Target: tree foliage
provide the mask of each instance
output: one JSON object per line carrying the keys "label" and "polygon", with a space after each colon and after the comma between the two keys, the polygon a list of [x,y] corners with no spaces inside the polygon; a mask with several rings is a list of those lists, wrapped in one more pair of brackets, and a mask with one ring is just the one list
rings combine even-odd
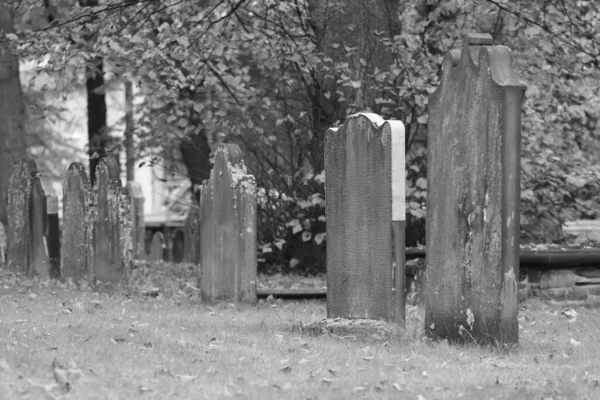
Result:
{"label": "tree foliage", "polygon": [[[261,208],[263,244],[273,251],[295,236],[321,247],[324,224],[324,211],[319,200],[309,207],[302,207],[324,193],[313,185],[323,169],[323,139],[326,128],[340,123],[350,113],[369,109],[388,119],[400,119],[406,124],[408,157],[407,174],[408,199],[407,208],[412,245],[422,241],[426,188],[426,166],[423,147],[426,143],[428,95],[437,87],[442,58],[451,48],[457,48],[467,32],[485,32],[513,50],[515,69],[528,86],[523,109],[522,191],[523,235],[530,241],[557,241],[564,237],[560,229],[565,220],[596,216],[599,170],[597,166],[599,119],[600,5],[593,1],[420,0],[355,2],[350,0],[258,0],[198,1],[184,0],[110,0],[94,8],[81,8],[61,0],[52,4],[52,22],[28,24],[35,29],[19,34],[18,42],[21,56],[40,60],[42,70],[65,73],[70,69],[82,69],[100,55],[113,78],[134,80],[145,98],[144,107],[136,111],[136,133],[145,152],[194,135],[204,135],[210,145],[220,132],[244,148],[250,169],[266,192]],[[30,18],[41,0],[23,0],[22,13]],[[307,194],[307,181],[315,191]]]}

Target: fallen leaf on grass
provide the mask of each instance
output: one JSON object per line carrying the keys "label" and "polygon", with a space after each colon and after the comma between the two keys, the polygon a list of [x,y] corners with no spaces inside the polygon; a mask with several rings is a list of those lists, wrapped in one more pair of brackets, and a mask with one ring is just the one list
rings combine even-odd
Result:
{"label": "fallen leaf on grass", "polygon": [[179,378],[182,382],[186,382],[191,381],[197,378],[197,376],[195,375],[175,375],[175,377]]}
{"label": "fallen leaf on grass", "polygon": [[111,338],[111,341],[116,344],[119,343],[119,344],[127,342],[126,341],[126,340],[122,338]]}
{"label": "fallen leaf on grass", "polygon": [[151,389],[147,387],[143,386],[141,386],[138,388],[141,393],[143,393],[151,391]]}
{"label": "fallen leaf on grass", "polygon": [[5,359],[0,359],[0,371],[9,371],[10,369],[10,367],[8,363]]}
{"label": "fallen leaf on grass", "polygon": [[54,359],[52,365],[52,369],[54,378],[56,382],[64,391],[70,391],[71,385],[69,381],[68,374],[67,370]]}
{"label": "fallen leaf on grass", "polygon": [[366,361],[370,361],[374,359],[374,357],[372,356],[363,356],[362,359]]}

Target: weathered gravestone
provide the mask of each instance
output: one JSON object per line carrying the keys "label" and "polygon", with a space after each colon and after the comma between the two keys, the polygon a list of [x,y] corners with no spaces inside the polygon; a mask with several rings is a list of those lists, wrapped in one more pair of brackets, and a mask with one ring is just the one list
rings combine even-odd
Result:
{"label": "weathered gravestone", "polygon": [[128,183],[128,187],[131,200],[131,218],[132,240],[132,245],[133,259],[141,259],[145,258],[145,234],[144,211],[144,201],[145,201],[140,182],[130,181]]}
{"label": "weathered gravestone", "polygon": [[31,182],[33,178],[37,173],[37,166],[34,160],[28,158],[27,160],[19,161],[14,164],[9,180],[7,211],[8,216],[7,233],[7,262],[9,267],[14,270],[24,273],[30,273],[30,267],[29,263],[30,241],[29,199],[31,194]]}
{"label": "weathered gravestone", "polygon": [[32,179],[29,211],[31,239],[30,246],[30,271],[44,279],[53,278],[60,278],[60,237],[58,211],[58,197],[53,189],[51,180],[46,177],[38,175]]}
{"label": "weathered gravestone", "polygon": [[133,231],[131,210],[132,202],[128,187],[121,187],[119,201],[119,215],[120,231],[119,235],[120,243],[121,257],[122,273],[129,274],[131,270],[131,266],[133,259]]}
{"label": "weathered gravestone", "polygon": [[193,205],[190,209],[186,218],[184,226],[184,262],[198,264],[199,260],[200,226],[200,215],[198,206]]}
{"label": "weathered gravestone", "polygon": [[[349,116],[341,127],[327,130],[325,142],[327,244],[327,318],[374,319],[402,322],[404,315],[404,275],[403,236],[396,236],[396,242],[401,242],[395,257],[401,258],[397,264],[398,268],[393,271],[392,242],[393,221],[404,223],[404,125],[399,121],[385,121],[376,114],[362,113]],[[395,296],[394,272],[396,274],[399,296]],[[402,228],[393,230],[401,234]],[[392,166],[393,161],[400,165]]]}
{"label": "weathered gravestone", "polygon": [[203,299],[210,302],[223,301],[238,301],[252,303],[256,301],[257,262],[256,257],[256,205],[256,186],[253,175],[247,175],[239,147],[235,145],[219,145],[215,153],[215,160],[210,180],[204,182],[201,188],[200,211],[200,261],[201,269],[200,286]]}
{"label": "weathered gravestone", "polygon": [[92,230],[93,221],[90,212],[90,204],[92,200],[91,188],[85,167],[81,163],[75,162],[69,166],[63,185],[63,208],[62,231],[62,264],[61,273],[63,278],[70,278],[79,279],[87,275],[92,264],[91,258]]}
{"label": "weathered gravestone", "polygon": [[6,254],[6,233],[4,225],[1,221],[0,224],[0,268],[4,267]]}
{"label": "weathered gravestone", "polygon": [[456,49],[444,57],[440,86],[429,98],[428,147],[428,183],[426,233],[427,249],[425,282],[427,287],[425,329],[430,336],[459,341],[468,339],[480,342],[513,343],[518,342],[518,325],[517,280],[519,273],[520,127],[521,104],[524,87],[512,70],[510,50],[503,46],[492,46],[492,38],[488,35],[468,35],[461,51]]}
{"label": "weathered gravestone", "polygon": [[95,199],[95,210],[93,244],[93,274],[96,279],[103,282],[117,282],[121,279],[123,270],[120,237],[121,231],[119,205],[121,193],[120,173],[118,165],[113,157],[109,156],[101,159],[96,168],[96,185],[93,190]]}
{"label": "weathered gravestone", "polygon": [[148,254],[146,258],[149,261],[158,261],[163,260],[164,253],[166,245],[166,241],[163,232],[158,231],[153,234]]}

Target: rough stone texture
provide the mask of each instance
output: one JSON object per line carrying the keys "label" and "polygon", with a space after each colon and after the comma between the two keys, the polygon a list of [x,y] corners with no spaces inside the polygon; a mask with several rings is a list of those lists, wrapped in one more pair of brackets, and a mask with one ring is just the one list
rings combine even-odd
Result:
{"label": "rough stone texture", "polygon": [[540,289],[559,288],[567,288],[575,286],[576,274],[571,270],[550,270],[542,274],[539,284]]}
{"label": "rough stone texture", "polygon": [[200,258],[201,269],[200,286],[203,299],[208,302],[227,301],[240,301],[254,304],[256,299],[257,262],[256,257],[256,185],[253,176],[247,174],[242,159],[239,147],[232,145],[219,145],[215,153],[215,160],[210,180],[204,182],[201,189],[200,212]]}
{"label": "rough stone texture", "polygon": [[164,236],[163,232],[158,231],[153,234],[147,258],[148,261],[158,261],[163,260],[164,250],[166,245]]}
{"label": "rough stone texture", "polygon": [[145,234],[144,211],[144,203],[145,201],[141,186],[138,182],[132,181],[128,181],[128,187],[131,200],[131,218],[132,240],[132,245],[133,259],[145,259]]}
{"label": "rough stone texture", "polygon": [[124,274],[128,275],[130,273],[133,259],[133,244],[134,240],[133,236],[132,217],[131,207],[132,201],[129,191],[127,187],[122,187],[120,192],[119,205],[120,238],[121,261]]}
{"label": "rough stone texture", "polygon": [[48,178],[38,175],[32,180],[29,210],[31,239],[29,251],[30,270],[32,274],[39,276],[43,279],[54,278],[60,278],[60,238],[58,214],[58,197],[52,187],[52,183]]}
{"label": "rough stone texture", "polygon": [[200,215],[198,207],[191,207],[186,219],[184,227],[184,262],[198,264],[200,255],[199,251],[200,237]]}
{"label": "rough stone texture", "polygon": [[391,127],[382,118],[374,114],[357,114],[349,117],[340,128],[328,130],[325,141],[326,198],[327,240],[327,318],[374,319],[389,320],[393,319],[393,307],[392,242]]}
{"label": "rough stone texture", "polygon": [[62,263],[61,274],[63,278],[69,278],[80,279],[88,274],[88,269],[91,265],[89,248],[91,242],[90,227],[93,223],[89,218],[88,208],[92,200],[89,180],[84,165],[75,161],[68,168],[63,186],[63,208],[62,231]]}
{"label": "rough stone texture", "polygon": [[96,184],[94,191],[96,213],[94,223],[93,248],[93,274],[96,279],[102,282],[118,282],[122,276],[122,254],[120,248],[120,224],[119,207],[121,188],[119,177],[119,168],[113,157],[108,156],[103,158],[99,161],[96,171]]}
{"label": "rough stone texture", "polygon": [[[460,341],[468,337],[478,342],[495,341],[508,344],[518,342],[518,320],[517,281],[519,274],[520,126],[521,101],[524,87],[512,71],[510,50],[502,46],[491,46],[491,36],[477,35],[463,44],[463,50],[452,50],[444,59],[440,86],[429,98],[428,147],[428,191],[426,233],[427,247],[426,273],[427,291],[425,329],[430,336]],[[462,329],[466,329],[466,335],[461,335]]]}
{"label": "rough stone texture", "polygon": [[7,234],[7,262],[10,269],[24,273],[30,273],[29,258],[30,234],[29,207],[29,200],[31,193],[31,185],[32,177],[37,174],[37,167],[35,161],[31,159],[19,161],[14,164],[9,180],[8,193],[8,204],[7,211],[8,215]]}
{"label": "rough stone texture", "polygon": [[4,224],[0,222],[0,268],[3,268],[5,263],[6,255],[6,233],[5,229]]}

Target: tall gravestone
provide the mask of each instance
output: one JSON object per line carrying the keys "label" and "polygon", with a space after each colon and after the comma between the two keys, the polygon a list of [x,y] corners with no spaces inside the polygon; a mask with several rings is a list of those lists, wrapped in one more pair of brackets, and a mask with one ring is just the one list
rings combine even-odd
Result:
{"label": "tall gravestone", "polygon": [[102,158],[99,162],[96,169],[96,183],[93,190],[95,199],[95,216],[93,238],[93,274],[96,279],[103,282],[117,282],[121,279],[123,270],[120,236],[121,231],[120,220],[120,209],[121,185],[119,177],[120,173],[119,167],[114,157],[108,156]]}
{"label": "tall gravestone", "polygon": [[[327,246],[327,318],[341,317],[353,319],[358,318],[376,319],[402,322],[404,310],[404,276],[400,288],[394,288],[394,281],[392,235],[393,221],[404,222],[404,125],[399,121],[385,121],[376,114],[362,113],[349,116],[341,127],[327,130],[325,143]],[[396,275],[404,274],[404,259],[398,261]],[[393,154],[401,166],[393,168]],[[401,291],[400,299],[394,296],[394,289]]]}
{"label": "tall gravestone", "polygon": [[1,221],[0,224],[0,268],[4,267],[6,254],[6,233],[4,225]]}
{"label": "tall gravestone", "polygon": [[200,215],[198,206],[193,205],[190,209],[186,218],[184,226],[184,262],[198,264],[199,260],[199,246],[200,240],[199,236],[200,232]]}
{"label": "tall gravestone", "polygon": [[141,186],[139,182],[129,181],[128,184],[129,193],[131,201],[131,211],[132,247],[133,259],[145,259],[145,234],[144,211],[144,203],[145,201]]}
{"label": "tall gravestone", "polygon": [[200,261],[201,269],[200,286],[203,299],[210,302],[223,301],[238,301],[252,303],[256,301],[257,262],[256,255],[256,205],[256,185],[253,176],[247,174],[242,159],[241,151],[238,146],[220,144],[215,153],[215,160],[210,179],[202,184],[200,195]]}
{"label": "tall gravestone", "polygon": [[130,274],[133,259],[134,231],[132,221],[132,209],[131,211],[132,201],[128,187],[122,187],[119,194],[119,215],[120,231],[119,235],[121,255],[122,272],[126,274]]}
{"label": "tall gravestone", "polygon": [[425,330],[430,336],[458,341],[469,340],[510,344],[518,342],[518,325],[517,280],[519,273],[519,234],[521,107],[524,86],[512,71],[510,50],[503,46],[493,46],[490,35],[472,34],[467,37],[461,50],[454,50],[444,58],[440,86],[429,98],[428,149],[428,183],[426,237],[427,244],[426,273],[427,296],[426,303]]}
{"label": "tall gravestone", "polygon": [[92,198],[89,180],[84,165],[75,161],[68,168],[63,186],[63,208],[62,231],[62,261],[61,274],[63,278],[69,278],[80,279],[87,275],[91,266],[91,253],[90,249],[92,237],[91,227],[93,223],[90,214],[90,205]]}
{"label": "tall gravestone", "polygon": [[60,278],[60,237],[58,211],[58,197],[52,187],[52,183],[49,178],[38,175],[32,179],[29,208],[30,228],[31,238],[29,250],[30,269],[32,273],[44,279],[53,278]]}
{"label": "tall gravestone", "polygon": [[24,273],[30,273],[29,256],[30,238],[29,201],[31,190],[31,182],[33,178],[37,173],[37,166],[34,160],[28,158],[27,160],[19,161],[14,164],[9,178],[7,212],[8,216],[7,232],[7,262],[11,269]]}

